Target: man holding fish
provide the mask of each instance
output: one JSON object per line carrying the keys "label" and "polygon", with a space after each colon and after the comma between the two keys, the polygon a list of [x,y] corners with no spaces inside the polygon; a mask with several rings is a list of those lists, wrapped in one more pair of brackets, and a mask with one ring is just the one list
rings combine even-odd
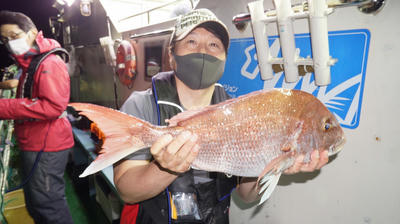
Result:
{"label": "man holding fish", "polygon": [[[183,131],[175,137],[169,134],[165,135],[157,139],[150,149],[141,150],[127,157],[114,166],[114,181],[122,199],[131,205],[126,206],[120,223],[229,223],[230,193],[235,186],[238,194],[245,202],[252,202],[259,198],[256,178],[244,177],[239,178],[219,173],[189,169],[199,152],[198,135],[188,131]],[[223,74],[229,41],[229,36],[226,26],[210,11],[206,9],[196,9],[182,16],[177,20],[170,44],[170,62],[174,71],[160,73],[153,78],[153,88],[142,92],[134,92],[121,108],[122,111],[148,121],[153,124],[167,125],[166,120],[181,112],[189,110],[194,111],[227,100],[229,97],[220,85],[216,84]],[[323,151],[313,150],[310,162],[304,163],[304,155],[297,156],[293,165],[285,170],[286,175],[301,172],[311,172],[324,166],[328,161],[328,150]]]}

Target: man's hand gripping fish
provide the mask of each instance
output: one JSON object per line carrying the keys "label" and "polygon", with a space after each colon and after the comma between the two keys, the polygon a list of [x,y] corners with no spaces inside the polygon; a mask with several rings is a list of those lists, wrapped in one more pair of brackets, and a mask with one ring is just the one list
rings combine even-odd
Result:
{"label": "man's hand gripping fish", "polygon": [[156,139],[168,133],[174,136],[187,129],[198,136],[199,154],[191,165],[193,169],[225,173],[231,175],[250,177],[258,177],[258,184],[259,194],[263,193],[260,203],[268,199],[276,186],[282,172],[292,166],[297,155],[305,154],[305,162],[309,162],[311,152],[315,149],[328,151],[330,156],[340,151],[345,141],[343,130],[333,114],[314,96],[305,92],[296,90],[276,89],[268,91],[264,90],[255,92],[195,111],[187,111],[179,114],[169,120],[169,126],[156,126],[134,117],[112,109],[91,104],[77,103],[69,104],[82,114],[93,121],[91,130],[97,130],[97,135],[103,139],[102,152],[79,177],[85,177],[111,165],[128,155],[138,150],[151,146]]}

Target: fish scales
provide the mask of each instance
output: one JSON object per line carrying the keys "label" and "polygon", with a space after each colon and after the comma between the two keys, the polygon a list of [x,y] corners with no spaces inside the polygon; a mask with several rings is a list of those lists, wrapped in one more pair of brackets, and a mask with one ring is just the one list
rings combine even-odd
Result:
{"label": "fish scales", "polygon": [[199,154],[195,161],[192,163],[192,167],[197,169],[222,172],[234,175],[256,177],[263,171],[266,165],[273,159],[285,153],[281,149],[295,130],[296,124],[299,120],[298,114],[302,111],[297,107],[301,106],[299,102],[306,103],[308,99],[301,94],[289,95],[287,93],[278,91],[263,91],[260,93],[248,96],[232,102],[214,107],[214,109],[198,115],[181,124],[184,129],[189,130],[199,135],[199,143],[200,147]]}
{"label": "fish scales", "polygon": [[300,153],[308,155],[313,149],[329,150],[329,154],[334,154],[340,150],[344,142],[344,134],[334,115],[314,96],[305,92],[296,90],[276,89],[257,91],[219,104],[206,107],[199,111],[188,111],[181,113],[170,119],[170,127],[155,126],[132,116],[103,107],[85,104],[73,103],[72,106],[97,124],[99,129],[104,133],[105,139],[102,153],[85,171],[81,176],[85,176],[98,171],[116,162],[129,154],[142,148],[151,146],[155,140],[164,134],[168,133],[175,136],[184,130],[188,130],[198,135],[199,154],[192,164],[192,168],[210,171],[215,171],[240,176],[258,177],[265,174],[265,168],[272,164],[274,169],[283,169],[291,165],[295,156]]}

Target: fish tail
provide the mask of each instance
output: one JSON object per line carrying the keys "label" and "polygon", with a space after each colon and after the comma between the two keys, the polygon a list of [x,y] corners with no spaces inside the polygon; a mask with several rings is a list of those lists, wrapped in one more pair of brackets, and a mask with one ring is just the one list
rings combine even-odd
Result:
{"label": "fish tail", "polygon": [[141,149],[151,146],[155,140],[169,130],[166,128],[155,126],[145,121],[113,109],[92,104],[80,103],[71,103],[70,105],[81,115],[85,116],[92,121],[90,131],[96,135],[100,141],[101,150],[96,158],[85,170],[79,177],[83,177],[97,172],[117,162],[123,158]]}
{"label": "fish tail", "polygon": [[278,182],[283,171],[289,167],[294,163],[294,159],[293,157],[288,155],[289,154],[285,154],[271,161],[260,175],[257,181],[257,188],[260,188],[259,192],[260,196],[262,194],[259,204],[261,204],[267,200],[269,199],[277,185]]}
{"label": "fish tail", "polygon": [[105,129],[99,128],[99,124],[93,122],[91,125],[91,132],[97,136],[101,143],[101,149],[100,153],[97,157],[84,171],[79,177],[84,177],[95,173],[109,166],[110,166],[129,155],[141,149],[146,148],[151,146],[153,141],[160,132],[158,131],[153,131],[152,126],[144,125],[138,120],[127,120],[132,126],[126,129],[122,128],[118,130]]}

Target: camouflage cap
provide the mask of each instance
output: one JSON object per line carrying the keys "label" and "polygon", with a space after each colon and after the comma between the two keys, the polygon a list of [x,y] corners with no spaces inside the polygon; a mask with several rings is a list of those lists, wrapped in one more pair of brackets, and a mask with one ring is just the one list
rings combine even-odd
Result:
{"label": "camouflage cap", "polygon": [[226,52],[229,46],[229,33],[225,24],[220,21],[215,15],[214,13],[207,9],[204,8],[200,9],[196,9],[191,11],[184,15],[179,16],[176,22],[174,31],[171,37],[171,41],[178,41],[183,39],[194,29],[200,25],[202,25],[212,30],[216,33],[220,35],[223,44]]}

